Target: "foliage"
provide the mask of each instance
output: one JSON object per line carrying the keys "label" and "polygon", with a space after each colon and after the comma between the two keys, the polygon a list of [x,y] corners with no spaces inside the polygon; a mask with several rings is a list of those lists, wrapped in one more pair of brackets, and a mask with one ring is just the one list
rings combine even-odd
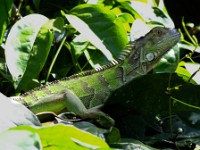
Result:
{"label": "foliage", "polygon": [[[24,149],[45,150],[49,149],[56,150],[77,149],[84,149],[82,150],[91,149],[102,149],[107,150],[111,149],[109,147],[102,139],[91,134],[78,129],[72,126],[56,125],[52,127],[40,128],[35,128],[28,126],[23,126],[16,128],[12,128],[12,129],[5,132],[0,135],[0,140],[1,146],[7,149]],[[11,136],[14,142],[12,143],[8,143],[8,142]],[[26,139],[26,141],[23,140]],[[19,137],[21,138],[16,138]]]}
{"label": "foliage", "polygon": [[[168,15],[166,9],[162,0],[158,1],[152,0],[141,0],[137,1],[129,0],[92,0],[56,1],[56,5],[54,0],[13,1],[19,10],[12,9],[13,0],[2,0],[0,3],[0,10],[1,14],[0,23],[0,64],[1,92],[7,95],[15,95],[33,88],[61,78],[93,68],[96,68],[120,57],[129,41],[132,41],[144,35],[152,28],[156,26],[174,27],[173,22]],[[155,149],[151,147],[162,149],[167,148],[188,147],[190,148],[200,144],[194,140],[199,138],[199,113],[198,111],[200,106],[198,101],[199,79],[199,64],[193,56],[198,58],[199,54],[198,40],[196,36],[189,33],[187,24],[182,21],[183,27],[181,41],[178,47],[173,48],[167,55],[162,58],[152,72],[155,74],[142,76],[136,79],[112,95],[108,101],[108,106],[112,104],[112,108],[114,113],[113,118],[117,114],[123,112],[119,121],[127,126],[119,125],[118,127],[123,137],[135,138],[139,140],[120,138],[119,133],[117,130],[107,131],[105,138],[111,146],[124,149],[129,148]],[[74,144],[71,137],[74,136],[71,132],[78,129],[74,129],[68,134],[62,131],[69,127],[58,126],[36,129],[28,127],[19,127],[1,135],[0,142],[4,141],[14,134],[24,135],[22,139],[30,139],[27,141],[29,146],[36,144],[35,149],[41,149],[48,141],[43,140],[42,137],[46,136],[50,133],[54,134],[47,137],[48,140],[57,133],[61,133],[65,135],[55,137],[55,145],[64,147],[71,146],[77,147],[86,146],[82,149],[87,149],[91,142]],[[81,131],[74,133],[78,136],[86,135],[88,140],[100,141],[102,142],[101,149],[110,149],[105,143],[95,137]],[[171,129],[184,126],[187,132],[183,133]],[[184,53],[181,52],[181,60],[180,57],[180,47],[188,50]],[[161,127],[156,124],[164,121],[162,124],[165,130],[161,131]],[[128,115],[131,109],[135,115]],[[187,137],[191,137],[189,144],[185,140],[189,140]],[[127,107],[127,102],[133,102]],[[96,127],[92,131],[100,130]],[[70,144],[64,144],[67,140]],[[115,135],[119,138],[114,139]],[[111,112],[107,113],[112,116]],[[23,144],[20,148],[25,147]],[[121,107],[125,104],[125,108]],[[105,132],[101,130],[103,135]],[[17,145],[15,142],[13,146]],[[163,144],[164,146],[158,147]]]}
{"label": "foliage", "polygon": [[[128,42],[128,38],[127,34],[134,35],[130,37],[131,41],[142,36],[140,31],[144,29],[143,34],[144,36],[153,26],[165,24],[166,27],[173,27],[173,23],[164,11],[160,2],[159,7],[154,1],[153,7],[147,4],[141,2],[115,1],[109,1],[112,3],[98,2],[98,5],[77,1],[78,5],[72,6],[66,2],[67,8],[63,7],[63,3],[58,3],[59,10],[55,7],[54,17],[43,12],[41,1],[34,2],[35,6],[38,9],[32,10],[28,9],[29,13],[22,13],[28,8],[23,8],[19,2],[20,10],[9,17],[14,17],[14,15],[22,16],[25,14],[25,16],[14,23],[10,22],[11,29],[6,37],[5,42],[2,47],[5,51],[5,61],[2,57],[2,66],[7,65],[8,69],[4,68],[1,69],[1,74],[3,77],[4,82],[11,82],[16,92],[26,91],[49,81],[57,79],[91,68],[96,68],[113,60],[119,58]],[[38,14],[29,14],[37,11],[41,10],[42,13]],[[137,32],[138,26],[144,26]],[[145,10],[148,10],[149,14],[147,17]],[[4,14],[10,12],[9,8]],[[31,3],[26,6],[32,6]],[[5,31],[5,27],[1,29]]]}

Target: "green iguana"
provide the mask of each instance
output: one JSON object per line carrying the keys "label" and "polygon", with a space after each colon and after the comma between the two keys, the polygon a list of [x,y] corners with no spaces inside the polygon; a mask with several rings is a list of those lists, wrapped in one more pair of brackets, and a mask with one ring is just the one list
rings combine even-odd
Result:
{"label": "green iguana", "polygon": [[174,45],[176,45],[180,38],[180,34],[175,29],[171,29],[160,27],[156,27],[144,36],[133,42],[125,49],[130,51],[126,53],[124,58],[117,60],[118,63],[111,63],[102,67],[102,68],[95,70],[88,71],[60,80],[51,83],[51,84],[37,88],[20,96],[20,98],[14,99],[21,103],[27,107],[36,114],[41,112],[45,112],[49,111],[53,112],[57,114],[64,111],[74,112],[74,113],[83,118],[90,118],[94,119],[102,125],[110,124],[107,126],[114,125],[114,120],[96,108],[102,106],[111,93],[136,77],[148,73],[164,54],[170,50]]}

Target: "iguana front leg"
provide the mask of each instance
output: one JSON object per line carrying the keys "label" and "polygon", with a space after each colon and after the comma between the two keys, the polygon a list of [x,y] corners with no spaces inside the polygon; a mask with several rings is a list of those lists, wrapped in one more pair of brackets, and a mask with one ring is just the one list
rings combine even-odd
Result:
{"label": "iguana front leg", "polygon": [[63,98],[65,102],[67,110],[71,112],[73,112],[77,115],[83,118],[89,118],[94,119],[101,125],[105,127],[110,127],[114,125],[114,120],[110,117],[98,109],[98,107],[94,107],[90,109],[87,109],[79,98],[79,97],[75,95],[72,91],[68,90],[65,90],[64,95],[63,93]]}

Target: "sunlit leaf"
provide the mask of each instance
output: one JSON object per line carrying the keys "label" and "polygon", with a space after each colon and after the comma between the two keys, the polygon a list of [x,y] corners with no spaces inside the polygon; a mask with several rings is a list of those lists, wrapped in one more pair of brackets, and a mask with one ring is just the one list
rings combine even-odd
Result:
{"label": "sunlit leaf", "polygon": [[63,125],[59,124],[61,125],[49,126],[51,127],[36,128],[25,126],[17,127],[10,130],[12,131],[19,130],[23,131],[26,130],[31,132],[36,133],[39,135],[42,145],[43,149],[46,150],[52,149],[53,150],[57,150],[76,149],[81,149],[79,150],[85,149],[83,150],[95,149],[99,148],[100,149],[110,149],[108,145],[102,139],[91,134],[87,132],[81,130],[73,126],[67,126]]}
{"label": "sunlit leaf", "polygon": [[6,62],[14,81],[14,85],[19,91],[20,87],[23,88],[34,78],[37,77],[43,66],[46,60],[53,38],[53,33],[51,30],[52,22],[51,20],[48,24],[47,20],[49,19],[44,16],[37,14],[33,14],[25,17],[18,21],[12,28],[8,36],[5,46],[5,52]]}

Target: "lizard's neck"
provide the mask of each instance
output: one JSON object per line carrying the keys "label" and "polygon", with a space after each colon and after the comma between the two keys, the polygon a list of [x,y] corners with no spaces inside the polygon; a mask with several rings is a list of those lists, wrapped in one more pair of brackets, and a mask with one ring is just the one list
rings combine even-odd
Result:
{"label": "lizard's neck", "polygon": [[121,62],[117,68],[118,72],[120,72],[121,70],[120,76],[122,79],[122,81],[127,82],[140,75],[144,75],[145,74],[151,69],[153,68],[148,68],[147,70],[147,64],[146,62],[142,62],[141,59],[142,50],[136,50],[135,47],[132,47],[132,51],[128,57]]}

